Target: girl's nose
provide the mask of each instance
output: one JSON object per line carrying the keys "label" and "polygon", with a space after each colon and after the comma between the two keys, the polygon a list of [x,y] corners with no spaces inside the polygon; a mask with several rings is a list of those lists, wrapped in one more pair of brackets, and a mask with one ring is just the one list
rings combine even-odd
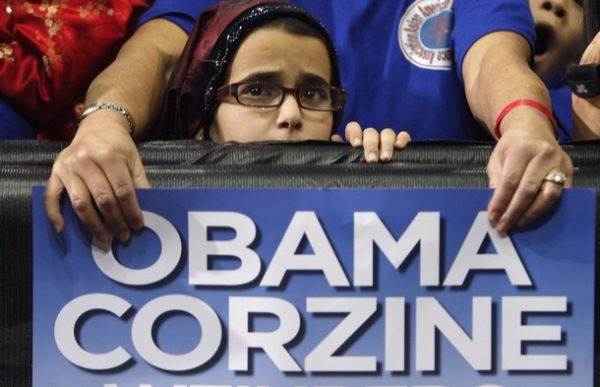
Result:
{"label": "girl's nose", "polygon": [[284,97],[284,100],[279,108],[279,111],[277,119],[277,126],[279,129],[298,130],[302,128],[302,115],[301,108],[295,96],[291,93],[287,93]]}

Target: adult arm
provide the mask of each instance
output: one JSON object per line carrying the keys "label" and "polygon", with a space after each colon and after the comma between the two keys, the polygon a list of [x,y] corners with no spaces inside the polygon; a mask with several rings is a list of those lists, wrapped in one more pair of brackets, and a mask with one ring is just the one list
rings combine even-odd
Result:
{"label": "adult arm", "polygon": [[121,49],[115,61],[92,82],[86,97],[86,104],[100,101],[116,103],[126,108],[132,116],[135,128],[131,136],[128,130],[128,123],[118,111],[106,109],[96,111],[83,120],[71,144],[58,155],[46,186],[45,201],[47,216],[58,233],[64,229],[64,220],[60,212],[59,203],[62,193],[66,191],[78,216],[91,233],[102,241],[107,241],[113,234],[121,241],[128,240],[132,232],[143,228],[143,219],[134,188],[149,186],[134,140],[139,141],[145,137],[149,128],[159,111],[170,74],[187,40],[187,35],[180,27],[164,19],[156,19],[143,24]]}
{"label": "adult arm", "polygon": [[[540,111],[528,106],[520,106],[511,110],[502,121],[500,128],[501,135],[488,163],[487,170],[489,186],[495,190],[488,206],[489,217],[499,230],[506,232],[515,225],[524,226],[545,213],[560,196],[563,187],[559,184],[544,181],[544,177],[551,171],[561,171],[567,175],[567,186],[571,186],[573,169],[571,160],[558,144],[550,119]],[[530,47],[526,39],[514,32],[500,31],[485,35],[471,47],[464,58],[462,71],[468,103],[474,115],[492,132],[499,113],[511,102],[522,99],[535,100],[547,107],[551,106],[548,92],[544,84],[529,67]]]}

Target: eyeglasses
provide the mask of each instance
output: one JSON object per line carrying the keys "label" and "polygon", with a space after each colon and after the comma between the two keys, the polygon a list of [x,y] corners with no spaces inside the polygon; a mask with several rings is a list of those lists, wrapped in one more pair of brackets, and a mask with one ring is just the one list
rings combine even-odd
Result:
{"label": "eyeglasses", "polygon": [[321,111],[339,111],[344,107],[346,93],[345,90],[327,85],[320,86],[316,85],[298,88],[287,88],[282,86],[267,83],[247,82],[242,82],[221,86],[216,92],[216,98],[221,99],[227,96],[234,96],[239,104],[246,106],[265,108],[270,107],[277,107],[282,105],[286,94],[291,93],[296,99],[300,107],[310,110]]}

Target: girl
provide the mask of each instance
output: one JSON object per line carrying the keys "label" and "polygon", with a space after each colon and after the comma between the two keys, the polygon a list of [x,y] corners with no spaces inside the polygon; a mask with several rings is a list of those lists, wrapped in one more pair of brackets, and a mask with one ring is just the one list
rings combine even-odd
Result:
{"label": "girl", "polygon": [[[244,142],[261,141],[330,140],[341,141],[341,136],[332,136],[333,130],[339,123],[345,99],[345,92],[341,86],[337,57],[332,41],[323,25],[300,7],[284,2],[272,2],[258,1],[240,2],[223,1],[200,15],[173,77],[163,117],[156,138],[186,138],[209,139],[218,143],[230,141]],[[353,145],[364,144],[366,161],[390,160],[394,147],[403,148],[410,139],[407,132],[396,134],[392,129],[384,129],[381,135],[373,129],[363,131],[356,122],[346,126],[346,138],[354,138]]]}

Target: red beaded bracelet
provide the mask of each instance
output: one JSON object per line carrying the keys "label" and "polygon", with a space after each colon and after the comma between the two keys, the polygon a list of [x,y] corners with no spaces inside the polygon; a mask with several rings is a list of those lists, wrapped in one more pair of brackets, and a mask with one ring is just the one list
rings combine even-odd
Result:
{"label": "red beaded bracelet", "polygon": [[545,115],[551,122],[553,126],[555,135],[557,138],[557,130],[558,124],[551,110],[539,102],[534,100],[528,99],[520,99],[512,102],[505,106],[499,114],[495,122],[494,133],[497,139],[500,139],[501,135],[500,129],[500,125],[502,121],[509,112],[515,108],[521,106],[528,106],[536,109]]}

